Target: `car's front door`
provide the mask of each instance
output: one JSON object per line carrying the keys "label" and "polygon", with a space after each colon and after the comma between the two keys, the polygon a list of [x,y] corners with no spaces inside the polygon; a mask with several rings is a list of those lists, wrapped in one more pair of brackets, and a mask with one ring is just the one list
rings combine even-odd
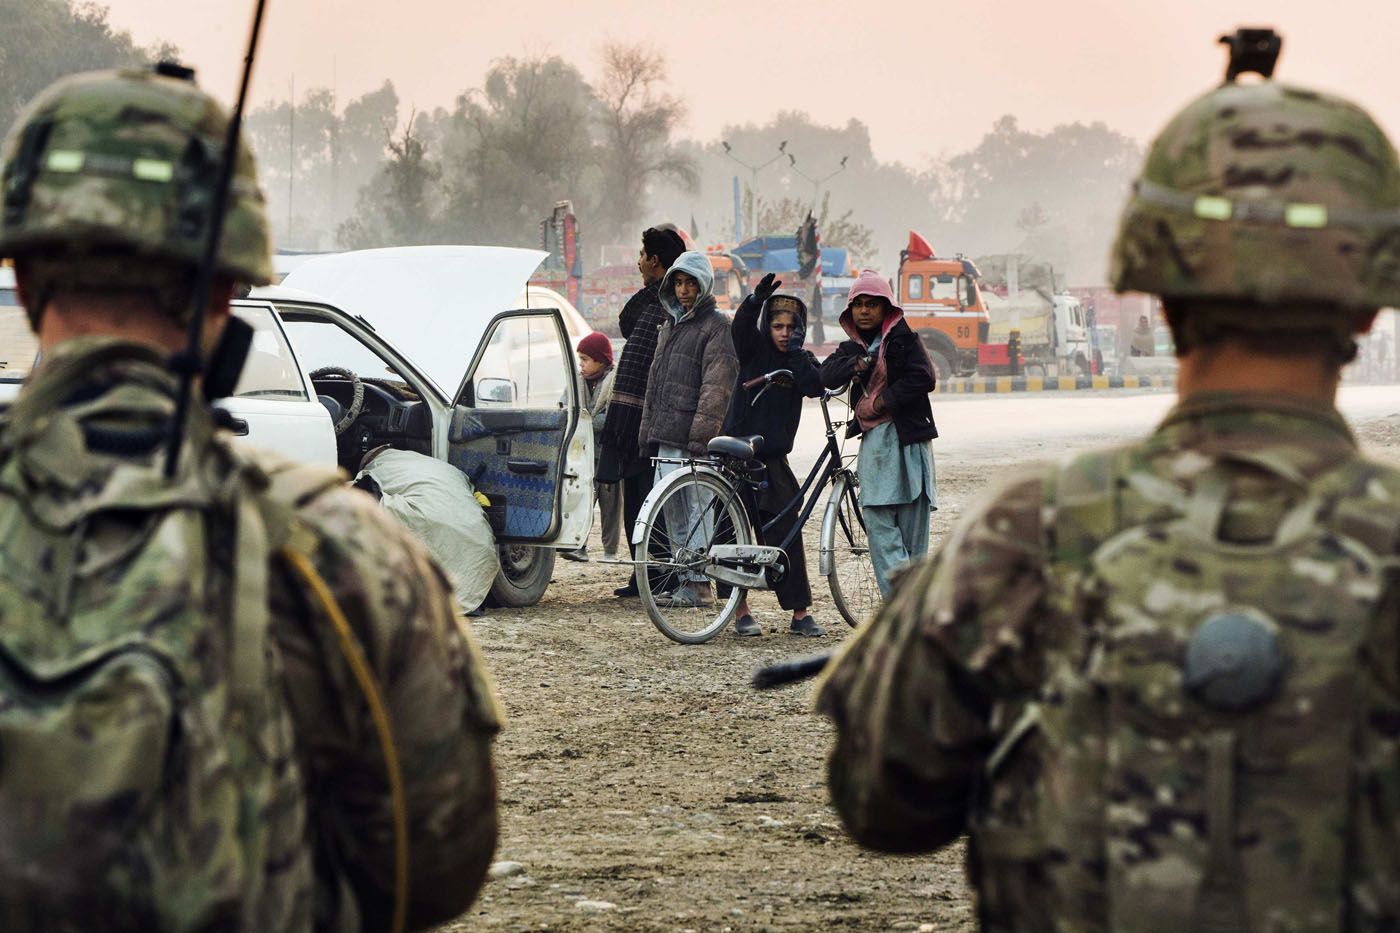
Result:
{"label": "car's front door", "polygon": [[586,538],[592,511],[593,487],[592,421],[581,416],[581,384],[560,313],[555,308],[504,312],[492,320],[456,396],[448,438],[448,459],[471,479],[475,487],[490,499],[488,514],[499,541],[576,546]]}

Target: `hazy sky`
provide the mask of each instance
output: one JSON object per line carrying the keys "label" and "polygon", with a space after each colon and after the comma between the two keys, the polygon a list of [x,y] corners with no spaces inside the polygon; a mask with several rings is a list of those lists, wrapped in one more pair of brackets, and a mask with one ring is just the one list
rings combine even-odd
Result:
{"label": "hazy sky", "polygon": [[[779,109],[803,109],[820,122],[842,124],[853,116],[869,125],[877,156],[921,166],[926,157],[973,146],[999,115],[1012,113],[1029,129],[1045,129],[1062,122],[1099,120],[1144,141],[1187,99],[1221,80],[1225,57],[1213,39],[1239,25],[1273,25],[1286,36],[1279,74],[1290,81],[1344,92],[1369,108],[1395,138],[1400,129],[1400,2],[1385,0],[977,0],[970,2],[862,0],[713,0],[686,4],[664,0],[539,0],[487,3],[444,0],[270,0],[255,76],[254,100],[285,99],[294,79],[298,98],[309,87],[334,85],[343,101],[392,79],[406,108],[450,107],[457,92],[478,85],[491,59],[559,53],[591,76],[597,72],[599,46],[609,38],[652,43],[667,55],[672,86],[691,106],[683,135],[710,140],[728,123],[764,122]],[[111,21],[143,43],[162,38],[178,44],[211,93],[233,99],[253,0],[109,0]]]}

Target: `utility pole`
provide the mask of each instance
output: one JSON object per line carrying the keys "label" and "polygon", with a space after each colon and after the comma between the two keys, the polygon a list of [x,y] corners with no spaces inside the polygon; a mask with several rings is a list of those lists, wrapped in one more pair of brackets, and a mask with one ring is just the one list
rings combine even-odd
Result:
{"label": "utility pole", "polygon": [[750,188],[751,205],[750,216],[750,236],[757,236],[757,207],[758,197],[756,187],[756,176],[759,171],[781,158],[786,152],[787,140],[782,140],[778,147],[778,154],[766,161],[756,165],[752,165],[735,156],[728,141],[722,141],[724,154],[749,170],[751,179]]}
{"label": "utility pole", "polygon": [[788,156],[790,167],[794,172],[813,184],[813,191],[812,212],[815,217],[819,209],[819,193],[820,185],[824,183],[847,168],[848,156],[844,156],[840,159],[839,166],[831,172],[819,178],[814,178],[797,168],[795,156],[789,152]]}
{"label": "utility pole", "polygon": [[[821,244],[820,230],[818,226],[815,236],[816,253],[811,307],[815,312],[813,319],[813,339],[819,345],[825,343],[825,337],[822,319],[822,303],[821,299],[822,275]],[[846,169],[849,156],[843,156],[835,170],[819,178],[813,178],[797,167],[795,155],[788,153],[790,167],[794,172],[813,184],[813,197],[810,215],[818,225],[820,221],[820,185]]]}
{"label": "utility pole", "polygon": [[293,75],[289,80],[289,108],[288,189],[287,220],[287,245],[291,246],[294,242],[292,226],[293,222],[293,205],[295,170],[294,143],[295,117],[295,80]]}
{"label": "utility pole", "polygon": [[331,218],[339,218],[339,148],[341,125],[341,119],[339,114],[338,103],[337,60],[333,55],[332,65],[331,137],[330,141],[331,153]]}

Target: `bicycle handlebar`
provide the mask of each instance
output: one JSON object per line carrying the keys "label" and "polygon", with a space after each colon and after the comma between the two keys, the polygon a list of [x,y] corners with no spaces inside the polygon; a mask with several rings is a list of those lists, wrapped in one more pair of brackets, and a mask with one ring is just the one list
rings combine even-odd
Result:
{"label": "bicycle handlebar", "polygon": [[[785,369],[779,369],[743,382],[741,385],[743,389],[750,391],[761,386],[766,386],[774,383],[781,384],[785,383],[790,384],[793,378],[792,370]],[[835,389],[824,388],[820,399],[823,403],[844,393],[848,386],[844,385]]]}
{"label": "bicycle handlebar", "polygon": [[790,381],[793,377],[792,371],[788,369],[779,369],[754,378],[746,381],[742,385],[744,389],[750,390],[764,384],[774,382],[775,380],[780,381],[784,378]]}

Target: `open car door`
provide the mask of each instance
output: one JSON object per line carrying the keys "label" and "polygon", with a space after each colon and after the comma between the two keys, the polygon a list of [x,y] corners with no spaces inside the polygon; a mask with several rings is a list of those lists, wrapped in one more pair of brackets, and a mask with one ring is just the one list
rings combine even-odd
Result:
{"label": "open car door", "polygon": [[581,382],[559,310],[555,309],[505,311],[493,318],[456,395],[448,437],[448,461],[466,474],[478,491],[490,498],[487,514],[498,542],[576,547],[585,540],[591,519],[593,495],[593,444],[591,419],[581,417]]}

